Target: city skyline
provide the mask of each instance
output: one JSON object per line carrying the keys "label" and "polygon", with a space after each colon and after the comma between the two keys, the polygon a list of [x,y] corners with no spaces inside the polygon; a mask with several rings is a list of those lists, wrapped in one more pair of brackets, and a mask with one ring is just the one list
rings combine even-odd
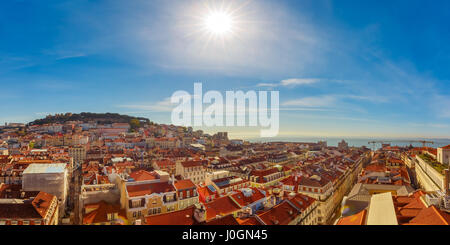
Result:
{"label": "city skyline", "polygon": [[[450,138],[450,88],[448,68],[450,53],[446,45],[450,40],[447,24],[449,2],[442,1],[440,5],[416,1],[374,2],[356,3],[352,1],[282,1],[230,1],[222,8],[222,1],[135,1],[131,3],[116,1],[51,1],[46,5],[21,1],[10,1],[0,11],[0,21],[9,24],[0,26],[0,35],[9,37],[0,40],[0,75],[3,87],[0,123],[11,122],[29,122],[49,114],[72,112],[113,112],[146,117],[155,122],[170,124],[170,113],[173,107],[168,99],[177,90],[192,91],[194,82],[203,82],[205,90],[280,90],[280,137],[290,136],[371,137],[434,138]],[[211,10],[226,9],[233,13],[235,25],[233,35],[211,38],[202,31],[201,22]],[[206,132],[229,131],[230,135],[242,138],[251,138],[259,133],[260,128],[202,128]]]}

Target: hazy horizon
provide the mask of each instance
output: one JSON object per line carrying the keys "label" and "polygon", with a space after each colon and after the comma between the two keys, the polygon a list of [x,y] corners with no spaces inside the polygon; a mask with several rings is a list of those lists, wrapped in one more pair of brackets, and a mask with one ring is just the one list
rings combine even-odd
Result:
{"label": "hazy horizon", "polygon": [[[0,81],[3,91],[0,101],[0,122],[28,122],[45,115],[70,111],[77,112],[88,111],[95,112],[114,111],[121,114],[146,117],[156,122],[170,124],[170,115],[174,106],[169,99],[176,90],[193,91],[193,83],[202,82],[204,92],[214,90],[223,93],[230,90],[280,91],[280,136],[299,135],[370,137],[450,137],[450,59],[448,22],[450,1],[428,2],[417,0],[382,1],[322,0],[239,1],[205,0],[157,0],[151,1],[137,0],[132,2],[108,0],[89,1],[51,0],[44,4],[27,1],[6,1],[0,9],[0,21],[5,24],[0,30],[0,52]],[[253,137],[255,130],[244,128],[228,128],[231,134]],[[220,12],[225,18],[224,23],[218,23],[210,16]],[[219,127],[205,130],[217,131]]]}

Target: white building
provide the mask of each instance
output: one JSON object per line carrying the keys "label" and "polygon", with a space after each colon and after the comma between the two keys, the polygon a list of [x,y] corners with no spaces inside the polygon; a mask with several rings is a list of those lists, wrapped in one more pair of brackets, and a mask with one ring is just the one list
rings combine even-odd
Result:
{"label": "white building", "polygon": [[69,183],[68,180],[68,174],[67,164],[63,163],[53,163],[51,164],[31,164],[23,171],[22,188],[25,191],[42,191],[56,196],[60,204],[60,211],[63,215],[65,207],[68,194]]}
{"label": "white building", "polygon": [[447,146],[438,148],[437,149],[437,159],[440,163],[448,165],[450,165],[450,145]]}
{"label": "white building", "polygon": [[184,179],[189,179],[196,184],[198,184],[204,181],[205,179],[204,164],[206,160],[201,160],[197,161],[193,160],[188,160],[190,161],[177,162],[176,165],[176,173],[177,175],[181,175]]}

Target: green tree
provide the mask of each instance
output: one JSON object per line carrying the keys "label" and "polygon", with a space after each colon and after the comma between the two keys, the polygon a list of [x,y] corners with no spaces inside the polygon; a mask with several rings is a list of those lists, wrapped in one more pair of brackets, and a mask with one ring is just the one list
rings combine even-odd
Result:
{"label": "green tree", "polygon": [[137,119],[131,119],[130,122],[130,128],[132,132],[138,131],[136,130],[139,129],[140,127],[140,121]]}

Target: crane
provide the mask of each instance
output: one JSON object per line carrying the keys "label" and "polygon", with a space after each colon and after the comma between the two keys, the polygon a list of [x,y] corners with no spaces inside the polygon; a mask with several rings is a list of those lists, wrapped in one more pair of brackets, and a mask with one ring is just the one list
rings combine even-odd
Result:
{"label": "crane", "polygon": [[382,144],[386,143],[386,141],[372,141],[368,142],[369,146],[371,143],[373,145],[372,150],[375,151],[376,145],[377,143]]}
{"label": "crane", "polygon": [[434,143],[433,141],[419,140],[411,140],[413,141],[409,141],[407,142],[414,143],[422,143],[424,148],[425,146],[426,148],[426,144],[434,144]]}
{"label": "crane", "polygon": [[367,143],[373,145],[373,149],[374,151],[377,143],[382,144],[386,143],[399,142],[417,143],[422,143],[423,147],[426,147],[427,144],[434,144],[434,142],[433,141],[421,140],[394,140],[386,141],[382,140],[384,141],[371,141]]}

